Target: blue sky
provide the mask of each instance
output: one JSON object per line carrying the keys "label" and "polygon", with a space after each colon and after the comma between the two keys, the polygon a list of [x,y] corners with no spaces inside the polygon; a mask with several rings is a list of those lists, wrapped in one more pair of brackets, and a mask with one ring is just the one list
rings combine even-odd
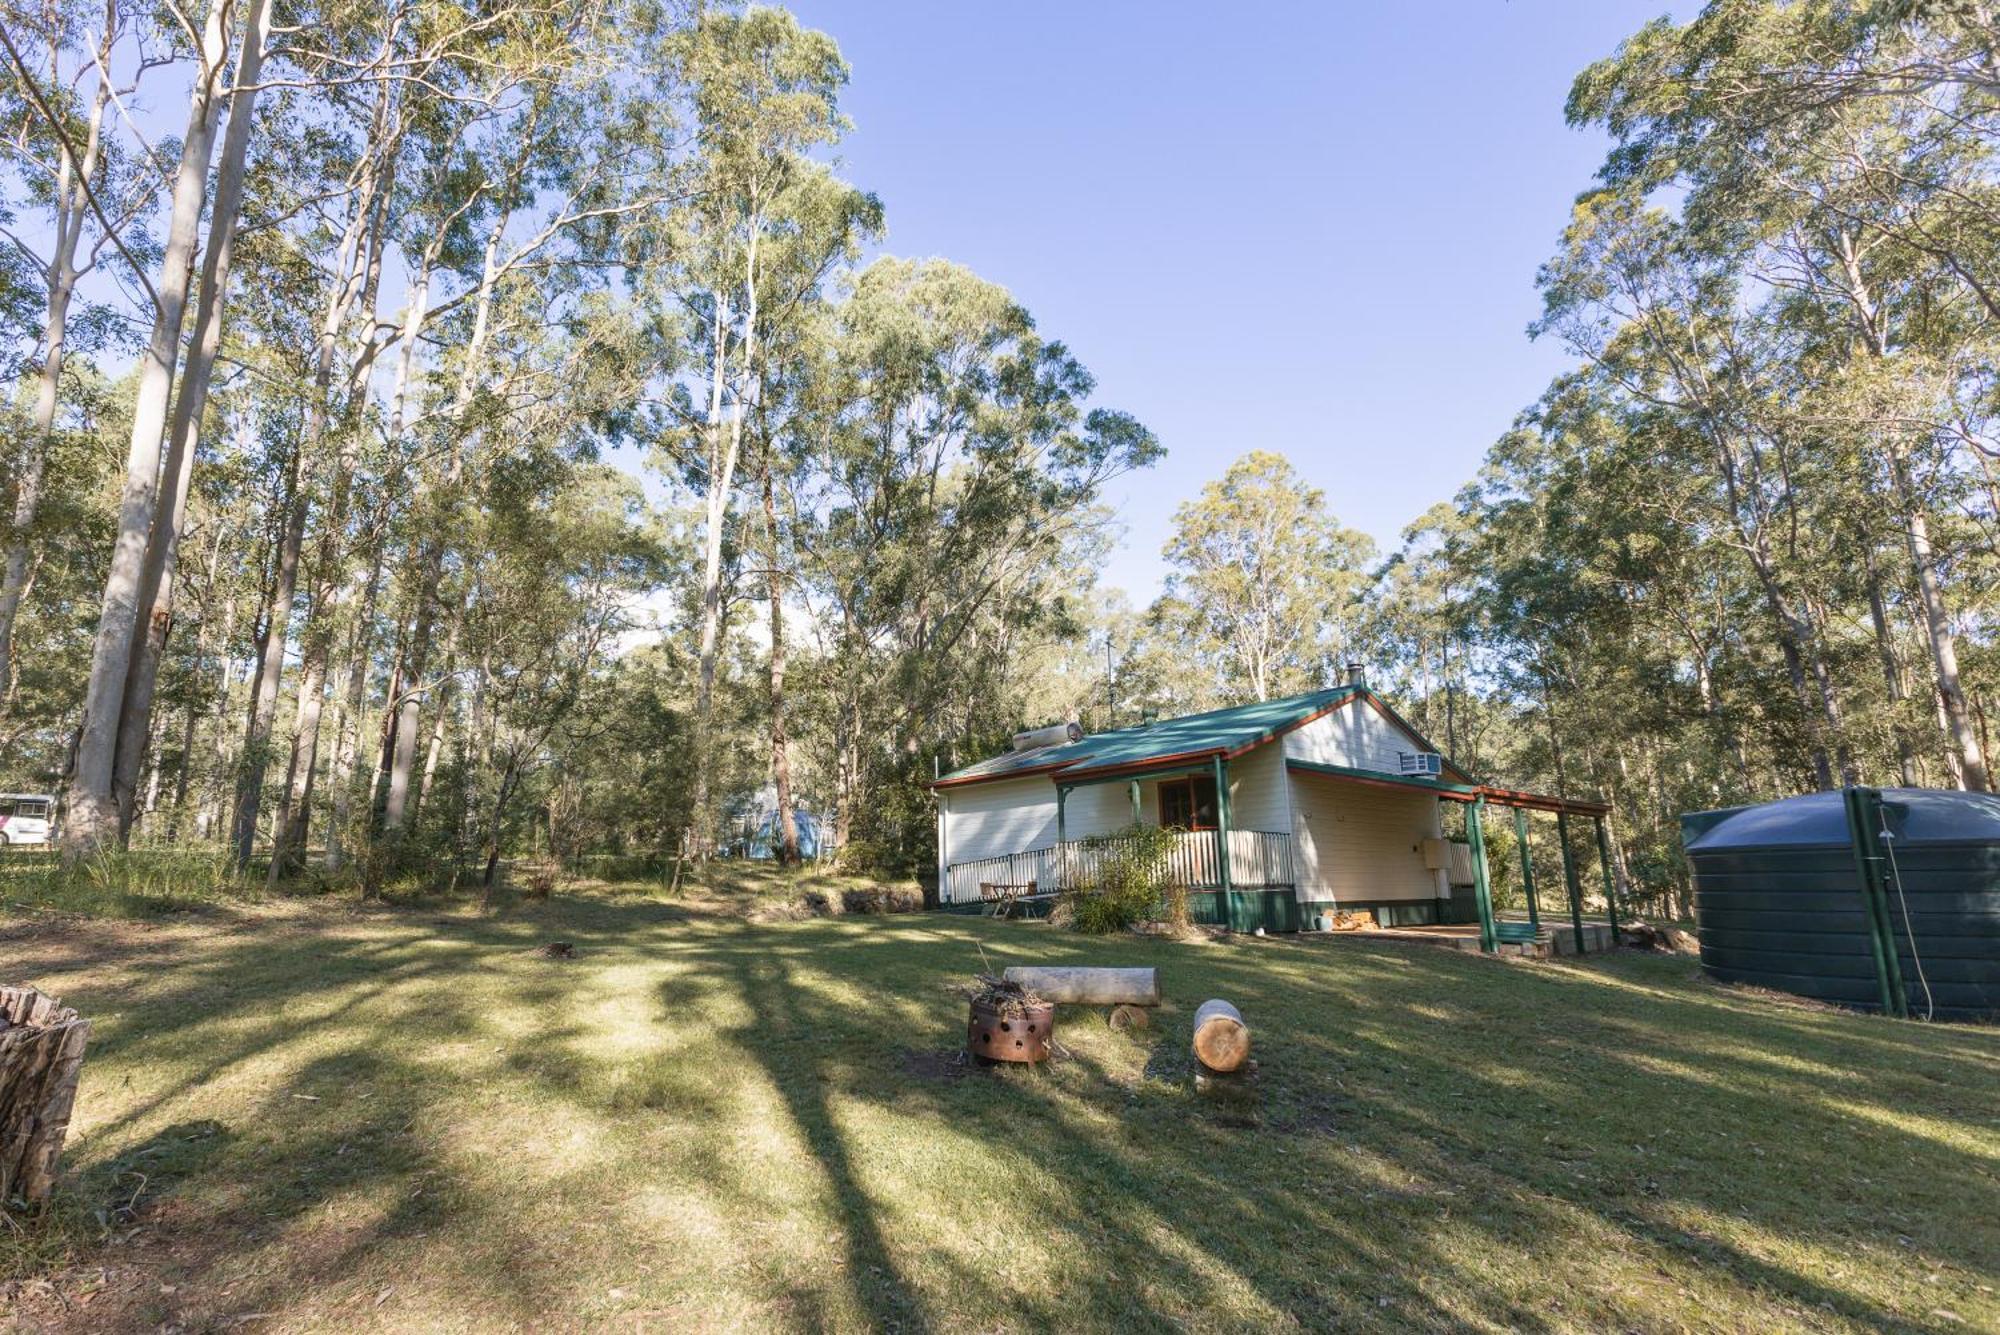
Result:
{"label": "blue sky", "polygon": [[1288,3],[1257,6],[1081,0],[791,0],[801,20],[834,35],[854,70],[843,104],[856,127],[841,149],[846,175],[885,200],[888,254],[948,257],[1011,289],[1047,335],[1065,340],[1098,378],[1100,402],[1133,412],[1163,439],[1168,459],[1112,491],[1127,536],[1103,576],[1143,604],[1157,589],[1173,509],[1249,448],[1277,449],[1326,492],[1336,515],[1390,547],[1405,524],[1470,478],[1486,448],[1564,363],[1556,347],[1529,343],[1523,330],[1538,310],[1532,279],[1601,156],[1601,140],[1565,127],[1561,109],[1572,77],[1666,7],[1658,0],[1440,0],[1430,4]]}

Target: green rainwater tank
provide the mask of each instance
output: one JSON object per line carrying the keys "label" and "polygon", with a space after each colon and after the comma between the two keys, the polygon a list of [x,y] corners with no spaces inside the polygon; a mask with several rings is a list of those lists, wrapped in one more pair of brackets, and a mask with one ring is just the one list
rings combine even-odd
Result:
{"label": "green rainwater tank", "polygon": [[[1701,957],[1705,969],[1717,979],[1763,986],[1859,1009],[1881,1010],[1882,987],[1873,955],[1869,916],[1842,792],[1823,792],[1750,807],[1683,815],[1682,836],[1692,868]],[[1911,1015],[1950,1019],[2000,1019],[2000,796],[1929,789],[1881,789],[1879,806],[1888,832],[1883,860],[1884,902]]]}

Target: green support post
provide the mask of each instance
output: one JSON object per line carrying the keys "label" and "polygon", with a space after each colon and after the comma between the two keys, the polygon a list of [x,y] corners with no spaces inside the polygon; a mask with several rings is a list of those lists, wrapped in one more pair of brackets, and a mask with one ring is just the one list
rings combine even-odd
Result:
{"label": "green support post", "polygon": [[1571,848],[1566,811],[1557,810],[1558,828],[1565,880],[1569,899],[1576,952],[1579,956],[1588,952],[1584,936],[1580,884]]}
{"label": "green support post", "polygon": [[1212,763],[1217,796],[1217,844],[1219,863],[1220,891],[1224,920],[1232,930],[1237,930],[1233,902],[1233,892],[1228,843],[1230,816],[1226,760],[1218,754]]}
{"label": "green support post", "polygon": [[1066,801],[1069,790],[1068,786],[1058,785],[1056,790],[1057,804],[1057,822],[1058,844],[1066,843],[1066,824],[1065,813]]}
{"label": "green support post", "polygon": [[1594,820],[1597,844],[1604,887],[1612,945],[1614,949],[1620,944],[1620,926],[1618,909],[1615,896],[1615,876],[1612,864],[1605,816],[1596,816]]}
{"label": "green support post", "polygon": [[1523,879],[1531,927],[1539,933],[1539,915],[1529,837],[1528,815],[1525,808],[1516,806],[1514,810],[1514,824],[1521,858]]}
{"label": "green support post", "polygon": [[1471,855],[1476,905],[1479,917],[1481,950],[1486,953],[1496,953],[1498,941],[1491,897],[1488,868],[1481,817],[1485,802],[1483,796],[1467,807],[1467,832]]}
{"label": "green support post", "polygon": [[1134,779],[1129,785],[1129,791],[1131,807],[1132,822],[1135,827],[1142,824],[1142,805],[1140,783]]}

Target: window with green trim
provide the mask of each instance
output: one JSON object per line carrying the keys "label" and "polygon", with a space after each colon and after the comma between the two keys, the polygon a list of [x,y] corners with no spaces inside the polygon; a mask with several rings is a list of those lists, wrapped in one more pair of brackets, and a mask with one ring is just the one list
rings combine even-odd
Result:
{"label": "window with green trim", "polygon": [[1192,775],[1184,778],[1161,781],[1159,785],[1160,823],[1162,827],[1198,831],[1217,829],[1217,807],[1215,779],[1210,775]]}

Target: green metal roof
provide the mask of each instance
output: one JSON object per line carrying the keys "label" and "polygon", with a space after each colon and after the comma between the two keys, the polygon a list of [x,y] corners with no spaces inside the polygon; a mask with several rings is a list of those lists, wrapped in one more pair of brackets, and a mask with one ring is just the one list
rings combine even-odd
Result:
{"label": "green metal roof", "polygon": [[1141,765],[1183,757],[1232,752],[1260,741],[1327,708],[1358,691],[1354,685],[1343,685],[1295,696],[1215,710],[1086,737],[1077,742],[1010,753],[944,774],[939,784],[998,778],[1017,773],[1049,773],[1058,781],[1099,770]]}

